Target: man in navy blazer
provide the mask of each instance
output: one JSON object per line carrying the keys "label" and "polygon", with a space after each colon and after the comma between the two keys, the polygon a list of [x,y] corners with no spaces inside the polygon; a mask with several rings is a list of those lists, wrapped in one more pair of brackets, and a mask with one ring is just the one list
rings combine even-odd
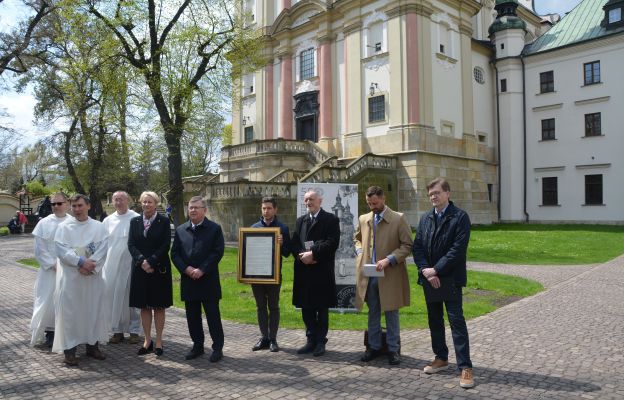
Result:
{"label": "man in navy blazer", "polygon": [[177,227],[171,252],[171,256],[174,264],[181,274],[181,297],[185,304],[187,322],[193,346],[186,356],[187,361],[196,358],[204,353],[204,333],[201,318],[201,310],[202,304],[206,314],[209,331],[213,342],[212,347],[213,351],[210,357],[210,362],[218,362],[223,356],[224,336],[219,307],[219,302],[222,296],[219,276],[218,265],[224,253],[224,239],[221,226],[205,218],[206,203],[201,196],[193,196],[188,203],[188,215],[190,220]]}

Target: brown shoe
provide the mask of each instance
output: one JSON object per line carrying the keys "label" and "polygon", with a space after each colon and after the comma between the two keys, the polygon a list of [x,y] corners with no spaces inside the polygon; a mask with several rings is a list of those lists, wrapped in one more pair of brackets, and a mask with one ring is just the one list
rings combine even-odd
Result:
{"label": "brown shoe", "polygon": [[106,357],[102,351],[97,347],[95,347],[93,348],[88,350],[86,354],[89,357],[96,358],[94,359],[100,360],[104,360]]}
{"label": "brown shoe", "polygon": [[473,377],[473,373],[472,368],[466,368],[461,371],[460,383],[460,387],[465,388],[473,388],[475,385]]}
{"label": "brown shoe", "polygon": [[138,334],[135,333],[131,333],[128,339],[128,343],[133,344],[137,344],[140,342],[140,338]]}
{"label": "brown shoe", "polygon": [[65,355],[65,357],[63,361],[65,365],[69,366],[70,367],[77,366],[78,364],[78,360],[75,356],[69,355]]}
{"label": "brown shoe", "polygon": [[114,333],[109,339],[108,343],[111,344],[116,344],[121,343],[124,339],[123,333]]}
{"label": "brown shoe", "polygon": [[437,358],[436,357],[433,361],[426,365],[423,371],[428,374],[433,374],[446,369],[448,368],[448,361]]}

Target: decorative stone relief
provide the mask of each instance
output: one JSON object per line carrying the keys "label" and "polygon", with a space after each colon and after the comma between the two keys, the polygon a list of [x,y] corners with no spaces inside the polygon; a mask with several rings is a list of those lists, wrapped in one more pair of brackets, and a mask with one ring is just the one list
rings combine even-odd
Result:
{"label": "decorative stone relief", "polygon": [[316,48],[315,49],[318,47],[318,43],[315,40],[307,39],[300,43],[296,48],[296,49],[295,53],[297,57],[302,51],[312,48]]}
{"label": "decorative stone relief", "polygon": [[387,56],[383,56],[385,57],[379,57],[365,63],[365,68],[369,70],[376,71],[383,67],[387,67],[389,62]]}
{"label": "decorative stone relief", "polygon": [[386,22],[387,18],[386,14],[378,11],[374,11],[374,12],[366,17],[363,22],[363,27],[366,28],[370,25],[378,21]]}
{"label": "decorative stone relief", "polygon": [[294,28],[303,24],[309,21],[312,16],[319,14],[319,10],[310,10],[305,12],[300,16],[291,24],[291,28]]}
{"label": "decorative stone relief", "polygon": [[297,82],[297,86],[295,94],[303,93],[304,92],[317,91],[320,89],[319,88],[316,81],[309,80],[305,80],[298,83]]}
{"label": "decorative stone relief", "polygon": [[431,18],[432,21],[438,23],[442,23],[446,25],[452,30],[456,32],[459,32],[459,28],[457,24],[453,22],[453,21],[449,15],[445,13],[438,13],[432,15]]}

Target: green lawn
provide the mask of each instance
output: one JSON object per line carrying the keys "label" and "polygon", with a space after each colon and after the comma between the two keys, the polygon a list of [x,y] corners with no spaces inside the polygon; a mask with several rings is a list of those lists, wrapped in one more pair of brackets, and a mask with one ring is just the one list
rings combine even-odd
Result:
{"label": "green lawn", "polygon": [[624,226],[596,225],[581,225],[499,224],[487,226],[476,226],[472,228],[468,255],[469,261],[480,261],[497,263],[542,265],[555,264],[589,264],[606,262],[624,253]]}
{"label": "green lawn", "polygon": [[33,267],[38,268],[39,268],[39,265],[36,259],[34,258],[24,258],[26,259],[22,259],[18,260],[19,263]]}
{"label": "green lawn", "polygon": [[[501,306],[519,298],[532,295],[544,289],[539,283],[525,279],[492,273],[468,271],[469,286],[464,289],[464,310],[466,318],[473,318],[492,311]],[[220,273],[223,296],[220,306],[223,319],[252,324],[256,324],[256,308],[250,285],[237,283],[237,249],[227,248],[220,264]],[[304,328],[300,312],[292,306],[293,260],[291,256],[283,262],[283,280],[280,299],[281,327],[294,328]],[[416,269],[414,265],[408,268],[411,287],[411,306],[401,310],[401,328],[425,328],[427,324],[427,314],[421,287],[416,284]],[[331,329],[348,329],[365,330],[367,325],[366,307],[362,313],[331,314],[330,319]],[[180,298],[179,287],[180,275],[174,266],[173,277],[174,303],[176,307],[185,308]],[[37,261],[33,258],[18,260],[23,264],[38,267]]]}
{"label": "green lawn", "polygon": [[[604,262],[624,253],[624,227],[599,225],[557,225],[501,224],[497,225],[473,227],[468,255],[470,260],[514,264],[588,264]],[[529,296],[544,289],[539,283],[525,279],[492,273],[468,271],[469,286],[464,289],[465,314],[468,319],[482,315],[519,298]],[[256,324],[255,303],[250,285],[237,283],[237,249],[228,248],[220,265],[220,273],[223,292],[221,311],[224,319],[247,323]],[[421,288],[416,283],[415,266],[409,266],[412,305],[401,310],[401,328],[426,328],[426,310]],[[292,293],[293,261],[291,257],[284,262],[281,302],[281,327],[303,328],[300,312],[291,305]],[[366,329],[367,313],[331,315],[331,329]],[[176,306],[183,308],[179,293],[179,275],[174,267],[174,301]],[[19,262],[37,267],[36,259],[24,259]]]}
{"label": "green lawn", "polygon": [[[504,304],[516,299],[534,294],[544,289],[539,283],[525,279],[492,273],[468,271],[469,286],[464,291],[464,310],[467,318],[472,318],[492,311]],[[220,307],[223,319],[252,324],[257,324],[255,303],[250,285],[237,283],[237,249],[227,248],[223,259],[220,264],[220,273],[223,295]],[[280,299],[281,327],[296,328],[303,328],[301,313],[292,306],[293,258],[284,259],[283,270],[283,280]],[[423,328],[427,326],[427,314],[421,287],[416,284],[416,268],[412,265],[409,270],[411,289],[411,306],[401,309],[401,328]],[[364,330],[367,326],[367,312],[360,313],[334,314],[330,315],[330,325],[332,329],[351,329]],[[184,308],[179,295],[179,275],[174,267],[174,302],[177,307]]]}

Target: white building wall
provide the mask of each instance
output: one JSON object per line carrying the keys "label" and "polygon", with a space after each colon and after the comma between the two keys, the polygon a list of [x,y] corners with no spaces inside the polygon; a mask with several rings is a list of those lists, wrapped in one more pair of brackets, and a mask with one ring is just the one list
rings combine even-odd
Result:
{"label": "white building wall", "polygon": [[[458,50],[447,50],[447,54],[453,54],[454,56],[448,56],[439,52],[439,41],[437,33],[441,29],[439,23],[432,23],[432,40],[431,44],[432,58],[432,67],[433,97],[433,121],[437,131],[439,134],[461,138],[463,133],[461,94],[461,67]],[[459,33],[451,29],[449,37],[452,43],[459,43]],[[430,99],[424,99],[426,102]]]}
{"label": "white building wall", "polygon": [[[368,137],[380,136],[386,134],[389,127],[389,112],[400,112],[400,110],[390,110],[388,106],[389,104],[390,80],[390,65],[388,57],[385,57],[372,60],[364,64],[363,69],[363,94],[362,105],[364,112],[362,113],[365,136]],[[370,88],[372,83],[376,84],[375,89],[375,95],[385,94],[386,110],[386,123],[369,123],[368,118],[368,100],[370,92]]]}
{"label": "white building wall", "polygon": [[[489,63],[490,61],[488,56],[473,51],[472,63],[473,67],[473,74],[472,78],[473,88],[473,99],[474,123],[475,133],[479,142],[491,146],[495,145],[495,137],[496,133],[495,129],[496,107],[495,100],[496,96],[495,75],[493,69]],[[483,72],[484,83],[479,83],[475,80],[474,73],[474,68],[480,68]],[[481,141],[483,136],[485,136],[485,142]]]}
{"label": "white building wall", "polygon": [[[578,46],[527,58],[527,115],[528,137],[528,208],[531,220],[544,221],[583,221],[624,222],[624,208],[620,205],[624,199],[624,159],[621,154],[624,147],[624,130],[622,120],[624,105],[624,73],[621,66],[624,61],[624,44],[614,43],[604,46],[605,39],[586,45]],[[589,174],[603,174],[603,205],[585,205],[585,176]],[[558,206],[542,206],[542,181],[543,177],[558,177]],[[585,138],[584,115],[600,111],[603,136]],[[583,63],[600,60],[601,83],[584,87]],[[539,94],[539,73],[554,70],[554,93]],[[555,118],[556,141],[541,141],[541,119]]]}
{"label": "white building wall", "polygon": [[506,79],[507,85],[507,91],[499,94],[500,116],[500,176],[501,198],[500,202],[501,216],[501,221],[524,221],[524,199],[523,186],[524,176],[523,139],[522,86],[522,71],[519,59],[515,59],[498,63],[499,72],[498,81],[499,86],[502,79]]}

